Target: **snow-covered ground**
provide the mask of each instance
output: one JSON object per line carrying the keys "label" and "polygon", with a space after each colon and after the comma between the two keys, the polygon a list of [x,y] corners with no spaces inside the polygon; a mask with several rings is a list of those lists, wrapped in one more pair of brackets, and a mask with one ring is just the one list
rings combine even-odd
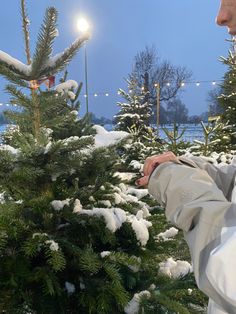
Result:
{"label": "snow-covered ground", "polygon": [[[203,135],[203,130],[201,124],[196,124],[198,125],[192,124],[183,124],[179,126],[179,132],[180,132],[185,128],[186,130],[183,135],[182,140],[186,141],[193,142],[193,140],[203,140],[204,136]],[[163,128],[169,129],[167,130],[169,131],[173,131],[173,125],[169,124],[167,124],[159,127],[159,133],[161,138],[166,138],[165,131],[164,133]],[[105,125],[104,124],[104,128],[109,131],[113,130],[114,126],[115,125],[109,124]],[[154,124],[153,127],[155,128]]]}
{"label": "snow-covered ground", "polygon": [[[186,128],[186,130],[182,138],[185,141],[189,141],[191,142],[196,139],[199,140],[203,140],[203,133],[202,128],[200,124],[197,125],[193,124],[183,124],[185,125],[180,125],[179,130],[180,131],[184,128]],[[115,125],[108,124],[103,126],[108,131],[109,131],[113,130],[114,126]],[[161,138],[166,138],[166,136],[162,128],[163,127],[160,127],[159,132]],[[5,130],[7,125],[0,125],[0,133],[1,133]],[[173,125],[165,125],[163,126],[169,130],[169,131],[173,130]]]}

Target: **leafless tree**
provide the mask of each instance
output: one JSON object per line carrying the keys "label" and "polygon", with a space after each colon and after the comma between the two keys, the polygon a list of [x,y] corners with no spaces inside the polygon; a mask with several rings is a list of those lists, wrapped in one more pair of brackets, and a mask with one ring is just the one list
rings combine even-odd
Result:
{"label": "leafless tree", "polygon": [[160,91],[160,96],[159,94],[160,101],[165,102],[169,101],[177,96],[177,95],[181,89],[181,84],[185,81],[189,80],[192,74],[185,67],[175,66],[169,61],[165,60],[163,61],[159,59],[155,46],[150,47],[146,46],[144,50],[137,53],[134,58],[134,62],[132,71],[129,76],[129,80],[134,82],[138,89],[143,88],[143,90],[149,94],[149,101],[155,104],[157,96],[157,84],[159,85]]}

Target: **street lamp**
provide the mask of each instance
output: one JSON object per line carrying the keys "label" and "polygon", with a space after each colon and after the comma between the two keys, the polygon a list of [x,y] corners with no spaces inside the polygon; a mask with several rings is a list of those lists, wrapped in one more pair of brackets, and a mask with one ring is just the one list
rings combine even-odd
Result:
{"label": "street lamp", "polygon": [[159,132],[160,120],[160,82],[159,84],[158,82],[154,84],[155,88],[156,88],[157,100],[156,106],[157,106],[156,120],[157,128],[157,136],[159,136]]}
{"label": "street lamp", "polygon": [[[85,80],[86,98],[86,114],[88,115],[89,110],[88,107],[89,107],[88,100],[88,79],[87,62],[87,53],[86,42],[85,44],[85,51]],[[90,26],[90,25],[86,19],[84,18],[80,18],[77,23],[77,26],[79,31],[84,34],[89,32]]]}

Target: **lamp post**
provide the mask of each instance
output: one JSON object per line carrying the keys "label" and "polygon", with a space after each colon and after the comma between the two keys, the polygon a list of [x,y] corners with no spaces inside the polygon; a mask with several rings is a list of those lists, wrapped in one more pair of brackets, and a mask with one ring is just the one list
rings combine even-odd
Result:
{"label": "lamp post", "polygon": [[[87,44],[85,43],[84,55],[85,65],[85,85],[86,95],[85,93],[86,101],[86,113],[88,116],[89,110],[89,102],[88,97],[89,99],[88,88],[88,70],[87,53]],[[80,18],[77,23],[78,28],[81,33],[88,33],[90,26],[88,22],[85,18]]]}
{"label": "lamp post", "polygon": [[160,118],[160,83],[155,83],[156,92],[157,102],[156,104],[157,108],[156,120],[157,128],[157,136],[159,136],[159,132]]}

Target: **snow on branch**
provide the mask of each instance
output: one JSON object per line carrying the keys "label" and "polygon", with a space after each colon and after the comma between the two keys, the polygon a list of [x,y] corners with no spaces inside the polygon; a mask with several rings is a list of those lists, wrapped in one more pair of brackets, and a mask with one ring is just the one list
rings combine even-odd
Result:
{"label": "snow on branch", "polygon": [[23,63],[17,59],[4,52],[5,51],[0,50],[0,62],[4,65],[8,66],[19,71],[25,75],[26,77],[30,75],[31,70],[31,66]]}
{"label": "snow on branch", "polygon": [[65,94],[69,96],[69,98],[73,99],[75,98],[75,94],[72,91],[77,89],[78,87],[78,83],[74,80],[67,80],[67,81],[57,85],[55,88],[55,89],[59,94],[64,95],[66,95]]}
{"label": "snow on branch", "polygon": [[102,126],[98,125],[94,125],[93,127],[96,131],[97,133],[95,136],[95,146],[96,148],[100,147],[104,147],[117,144],[120,141],[128,137],[129,135],[129,133],[122,131],[106,131]]}

